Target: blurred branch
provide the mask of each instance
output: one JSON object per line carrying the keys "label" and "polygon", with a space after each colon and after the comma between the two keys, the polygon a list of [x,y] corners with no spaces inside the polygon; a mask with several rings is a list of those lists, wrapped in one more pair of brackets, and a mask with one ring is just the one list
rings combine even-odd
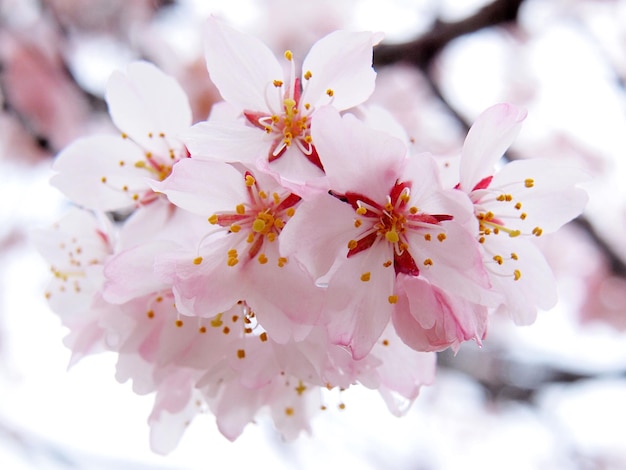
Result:
{"label": "blurred branch", "polygon": [[406,43],[398,44],[381,44],[375,49],[374,58],[374,66],[382,66],[400,62],[412,64],[424,70],[429,66],[437,54],[449,43],[460,36],[478,31],[484,28],[515,21],[521,4],[524,0],[495,0],[494,2],[484,7],[473,15],[457,22],[444,22],[436,21],[431,30],[414,40]]}

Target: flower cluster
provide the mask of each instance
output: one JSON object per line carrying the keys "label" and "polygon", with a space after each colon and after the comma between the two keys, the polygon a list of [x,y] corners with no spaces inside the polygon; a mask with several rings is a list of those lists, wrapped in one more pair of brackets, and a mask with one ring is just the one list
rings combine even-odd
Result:
{"label": "flower cluster", "polygon": [[207,27],[206,61],[211,78],[225,100],[215,105],[208,120],[192,126],[188,101],[177,83],[151,64],[138,62],[111,77],[106,96],[113,122],[122,135],[90,136],[71,143],[55,160],[53,183],[78,205],[50,230],[38,233],[39,248],[52,265],[53,280],[45,296],[71,332],[67,339],[74,360],[103,349],[118,353],[117,379],[131,380],[137,393],[157,392],[151,419],[151,444],[157,452],[170,452],[193,416],[210,410],[226,438],[235,439],[251,421],[268,410],[276,428],[288,439],[309,428],[311,415],[330,406],[331,390],[343,390],[357,383],[379,391],[392,413],[401,415],[434,376],[435,352],[485,338],[490,313],[505,312],[518,324],[531,324],[538,308],[549,308],[557,301],[551,270],[532,239],[555,230],[581,212],[587,196],[577,185],[585,177],[577,170],[538,160],[518,161],[495,168],[518,132],[526,112],[505,103],[486,110],[471,127],[456,165],[454,185],[443,185],[438,161],[429,154],[417,154],[388,113],[365,104],[376,85],[371,52],[381,38],[377,33],[335,32],[318,41],[301,62],[288,50],[280,60],[261,42],[211,18]]}

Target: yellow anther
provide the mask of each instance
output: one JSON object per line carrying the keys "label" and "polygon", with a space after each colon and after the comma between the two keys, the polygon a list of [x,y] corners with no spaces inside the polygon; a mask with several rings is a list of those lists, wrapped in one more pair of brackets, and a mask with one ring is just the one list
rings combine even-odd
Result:
{"label": "yellow anther", "polygon": [[499,195],[496,199],[497,201],[502,202],[506,200],[506,196],[503,194]]}
{"label": "yellow anther", "polygon": [[236,249],[232,249],[228,251],[227,254],[229,258],[236,257],[238,256],[238,253]]}
{"label": "yellow anther", "polygon": [[183,321],[179,319],[178,318],[175,322],[176,327],[181,328],[183,325]]}
{"label": "yellow anther", "polygon": [[132,199],[136,201],[139,199],[139,195],[137,194],[133,194]]}
{"label": "yellow anther", "polygon": [[356,219],[354,223],[355,228],[357,228],[361,226],[362,225],[362,221],[360,219]]}
{"label": "yellow anther", "polygon": [[493,258],[493,260],[497,262],[497,264],[502,265],[504,261],[503,257],[499,255],[495,255]]}
{"label": "yellow anther", "polygon": [[256,218],[252,226],[252,229],[256,232],[261,232],[265,229],[266,225],[265,221],[263,219],[259,218]]}
{"label": "yellow anther", "polygon": [[228,259],[227,264],[230,267],[234,267],[237,263],[238,265],[238,258],[234,257],[232,257]]}
{"label": "yellow anther", "polygon": [[148,132],[148,134],[147,134],[149,138],[153,138],[153,134],[152,132]]}
{"label": "yellow anther", "polygon": [[107,182],[107,178],[106,177],[102,177],[101,180],[102,183],[106,183]]}
{"label": "yellow anther", "polygon": [[277,263],[279,267],[284,267],[288,260],[286,257],[279,257]]}
{"label": "yellow anther", "polygon": [[425,262],[423,262],[425,266],[432,266],[433,264],[433,263],[432,259],[428,258],[423,261]]}
{"label": "yellow anther", "polygon": [[284,54],[285,59],[288,59],[286,60],[291,61],[293,59],[293,55],[292,51],[288,50],[286,50]]}
{"label": "yellow anther", "polygon": [[267,199],[268,196],[266,192],[261,190],[260,192],[259,190],[259,196],[263,199]]}
{"label": "yellow anther", "polygon": [[370,281],[371,275],[371,273],[370,272],[366,272],[362,274],[360,278],[362,280],[360,281],[366,282]]}
{"label": "yellow anther", "polygon": [[483,236],[481,236],[478,240],[481,244],[485,242],[485,237]]}
{"label": "yellow anther", "polygon": [[281,201],[280,197],[278,193],[274,192],[272,195],[273,199],[275,204],[278,205]]}
{"label": "yellow anther", "polygon": [[284,226],[285,224],[283,220],[279,218],[276,218],[274,221],[274,225],[277,229],[281,230]]}
{"label": "yellow anther", "polygon": [[293,408],[292,407],[289,407],[285,408],[285,414],[288,416],[293,416],[295,412]]}
{"label": "yellow anther", "polygon": [[154,319],[155,314],[153,310],[149,310],[146,314],[148,318],[152,319],[153,317]]}
{"label": "yellow anther", "polygon": [[257,258],[259,263],[262,264],[266,264],[268,261],[268,259],[265,254],[261,253]]}
{"label": "yellow anther", "polygon": [[121,167],[125,165],[125,162],[122,160],[119,161],[119,166]]}
{"label": "yellow anther", "polygon": [[283,85],[283,81],[279,80],[273,80],[273,85],[276,87],[281,87]]}
{"label": "yellow anther", "polygon": [[236,233],[240,231],[241,230],[241,226],[236,224],[231,224],[231,226],[229,228],[231,232]]}
{"label": "yellow anther", "polygon": [[356,248],[358,244],[358,242],[357,241],[352,239],[352,240],[349,241],[347,247],[351,250]]}
{"label": "yellow anther", "polygon": [[392,202],[387,202],[385,206],[385,210],[389,211],[393,211],[394,207],[391,203]]}
{"label": "yellow anther", "polygon": [[276,233],[272,232],[271,232],[266,235],[266,236],[269,242],[274,242],[276,239]]}
{"label": "yellow anther", "polygon": [[245,351],[246,350],[241,349],[237,350],[237,356],[240,360],[241,359],[245,358]]}
{"label": "yellow anther", "polygon": [[356,209],[356,213],[360,215],[365,215],[367,213],[367,209],[365,207],[361,206],[360,206]]}
{"label": "yellow anther", "polygon": [[391,266],[392,264],[392,260],[388,260],[383,263],[383,266],[387,268]]}
{"label": "yellow anther", "polygon": [[304,106],[305,109],[308,110],[309,110],[311,106],[310,103],[305,103]]}
{"label": "yellow anther", "polygon": [[517,269],[513,272],[515,282],[521,278],[521,271]]}
{"label": "yellow anther", "polygon": [[334,95],[334,91],[330,88],[326,90],[326,94],[330,97],[333,97]]}
{"label": "yellow anther", "polygon": [[140,161],[135,162],[134,166],[137,168],[145,168],[146,166],[146,162],[142,160]]}
{"label": "yellow anther", "polygon": [[516,208],[514,209],[520,210],[522,208],[522,204],[521,202],[517,202],[514,207]]}
{"label": "yellow anther", "polygon": [[311,144],[313,140],[311,136],[310,135],[306,135],[304,139],[306,143]]}
{"label": "yellow anther", "polygon": [[245,184],[249,187],[253,186],[255,183],[256,182],[254,177],[250,175],[246,175],[245,180]]}
{"label": "yellow anther", "polygon": [[309,70],[307,70],[304,75],[304,79],[307,80],[309,80],[312,76],[312,72]]}
{"label": "yellow anther", "polygon": [[246,240],[247,243],[251,243],[253,242],[255,238],[255,234],[254,232],[250,232]]}
{"label": "yellow anther", "polygon": [[225,334],[229,334],[230,332],[230,328],[228,326],[224,326],[223,330],[221,331]]}
{"label": "yellow anther", "polygon": [[437,239],[441,242],[442,242],[447,238],[445,233],[442,232],[437,235]]}
{"label": "yellow anther", "polygon": [[413,215],[417,214],[418,210],[418,208],[414,206],[412,206],[411,208],[410,206],[409,212]]}
{"label": "yellow anther", "polygon": [[129,136],[125,133],[121,133],[121,137],[124,139],[127,139],[128,137]]}
{"label": "yellow anther", "polygon": [[244,204],[239,204],[236,206],[236,210],[237,214],[241,215],[245,214],[245,208]]}
{"label": "yellow anther", "polygon": [[268,126],[266,126],[265,125],[264,130],[267,134],[271,134],[272,130],[272,128]]}
{"label": "yellow anther", "polygon": [[521,213],[520,215],[520,219],[523,220],[525,220],[527,217],[527,213]]}
{"label": "yellow anther", "polygon": [[197,265],[201,264],[203,260],[204,259],[200,256],[199,256],[197,257],[193,260],[193,262],[196,266]]}
{"label": "yellow anther", "polygon": [[484,219],[490,221],[488,220],[492,220],[495,216],[496,215],[492,212],[490,211],[485,214],[484,215]]}
{"label": "yellow anther", "polygon": [[538,237],[542,235],[543,231],[540,227],[536,227],[532,230],[532,234]]}
{"label": "yellow anther", "polygon": [[265,342],[268,340],[268,336],[266,332],[264,332],[259,335],[259,337],[260,341]]}
{"label": "yellow anther", "polygon": [[394,230],[391,230],[385,233],[385,237],[389,243],[396,243],[399,241],[399,237],[398,233]]}
{"label": "yellow anther", "polygon": [[511,254],[511,259],[516,260],[520,259],[519,258],[518,255],[514,252],[512,253]]}
{"label": "yellow anther", "polygon": [[396,304],[398,301],[398,296],[396,295],[390,295],[388,298],[388,302],[391,304]]}
{"label": "yellow anther", "polygon": [[288,217],[292,217],[295,213],[295,209],[292,207],[291,207],[286,210],[286,214]]}
{"label": "yellow anther", "polygon": [[494,227],[493,232],[496,235],[500,233],[500,228],[498,227]]}
{"label": "yellow anther", "polygon": [[424,239],[427,241],[431,241],[432,237],[430,233],[426,233],[424,236]]}
{"label": "yellow anther", "polygon": [[530,178],[526,178],[524,182],[526,188],[532,188],[534,185],[534,179]]}
{"label": "yellow anther", "polygon": [[518,236],[521,235],[521,231],[519,230],[511,230],[507,233],[509,233],[509,236],[513,238]]}
{"label": "yellow anther", "polygon": [[198,332],[202,334],[206,333],[207,330],[205,326],[201,326],[200,328],[199,326]]}

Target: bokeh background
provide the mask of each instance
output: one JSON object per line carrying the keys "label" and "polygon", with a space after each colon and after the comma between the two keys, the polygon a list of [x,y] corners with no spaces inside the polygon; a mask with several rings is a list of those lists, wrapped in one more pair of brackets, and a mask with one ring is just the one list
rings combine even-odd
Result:
{"label": "bokeh background", "polygon": [[[0,0],[0,331],[0,469],[138,469],[263,468],[456,469],[626,469],[626,2],[622,0],[205,0]],[[177,450],[165,458],[149,452],[147,419],[153,398],[133,394],[129,385],[114,381],[115,357],[104,354],[85,359],[68,371],[69,353],[61,343],[65,332],[56,316],[48,309],[43,294],[50,272],[28,239],[33,230],[49,226],[68,209],[68,202],[48,184],[52,160],[58,151],[78,136],[113,131],[102,96],[109,74],[136,59],[148,59],[179,80],[189,95],[195,121],[204,120],[219,96],[209,80],[203,60],[202,26],[209,14],[218,15],[240,29],[259,36],[279,54],[288,48],[301,58],[313,42],[334,29],[384,31],[386,40],[374,51],[378,85],[372,100],[389,108],[405,126],[418,147],[445,158],[459,152],[466,129],[481,111],[497,102],[508,101],[527,108],[530,113],[507,159],[546,157],[580,166],[590,174],[590,201],[584,215],[553,236],[542,238],[542,247],[559,279],[560,303],[529,327],[516,328],[506,319],[492,318],[490,333],[482,348],[466,343],[456,355],[441,353],[436,384],[425,389],[407,416],[395,419],[375,392],[355,388],[342,393],[346,409],[328,410],[313,421],[313,435],[283,443],[266,421],[249,426],[234,444],[219,435],[210,416],[196,418]]]}

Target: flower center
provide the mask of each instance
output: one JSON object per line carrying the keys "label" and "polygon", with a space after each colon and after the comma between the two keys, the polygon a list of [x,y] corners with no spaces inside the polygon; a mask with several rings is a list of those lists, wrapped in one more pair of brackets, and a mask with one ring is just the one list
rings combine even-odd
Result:
{"label": "flower center", "polygon": [[[419,269],[409,249],[409,241],[407,236],[410,231],[423,231],[426,242],[435,237],[442,243],[445,239],[445,234],[438,226],[440,222],[453,219],[451,215],[432,215],[421,212],[416,206],[410,204],[410,190],[411,184],[406,182],[396,182],[387,199],[386,203],[382,205],[360,194],[354,193],[346,193],[345,195],[331,194],[355,208],[356,216],[353,226],[361,230],[358,236],[348,242],[348,258],[368,249],[380,241],[384,241],[393,246],[393,260],[386,261],[384,266],[389,267],[393,264],[396,272],[415,276],[419,275]],[[426,265],[432,264],[432,260],[425,260]]]}
{"label": "flower center", "polygon": [[[273,141],[268,154],[268,161],[272,162],[282,156],[294,144],[308,160],[319,168],[323,170],[321,162],[312,141],[310,133],[310,116],[314,109],[309,102],[300,107],[300,99],[303,93],[301,80],[295,77],[295,68],[291,51],[285,51],[285,57],[290,63],[291,67],[290,80],[286,87],[282,80],[274,80],[270,86],[276,89],[279,95],[277,101],[270,96],[265,98],[269,112],[245,110],[243,114],[250,123],[273,137]],[[312,77],[312,73],[308,71],[303,75],[306,82]],[[332,98],[334,92],[330,88],[326,93]],[[276,102],[280,103],[277,109],[275,105]]]}
{"label": "flower center", "polygon": [[[256,180],[250,172],[245,172],[244,179],[248,197],[247,201],[236,205],[235,211],[215,213],[208,219],[211,224],[218,225],[228,229],[229,233],[240,234],[234,247],[227,252],[227,264],[232,267],[239,263],[239,251],[246,251],[249,260],[256,258],[260,264],[266,264],[269,260],[263,250],[265,242],[273,243],[283,229],[286,220],[295,214],[295,205],[300,201],[300,197],[292,193],[282,195],[274,192],[271,196],[260,188]],[[288,259],[278,256],[277,265],[282,268]],[[239,245],[244,243],[245,239],[245,250],[238,249]],[[200,257],[197,265],[202,261]]]}

